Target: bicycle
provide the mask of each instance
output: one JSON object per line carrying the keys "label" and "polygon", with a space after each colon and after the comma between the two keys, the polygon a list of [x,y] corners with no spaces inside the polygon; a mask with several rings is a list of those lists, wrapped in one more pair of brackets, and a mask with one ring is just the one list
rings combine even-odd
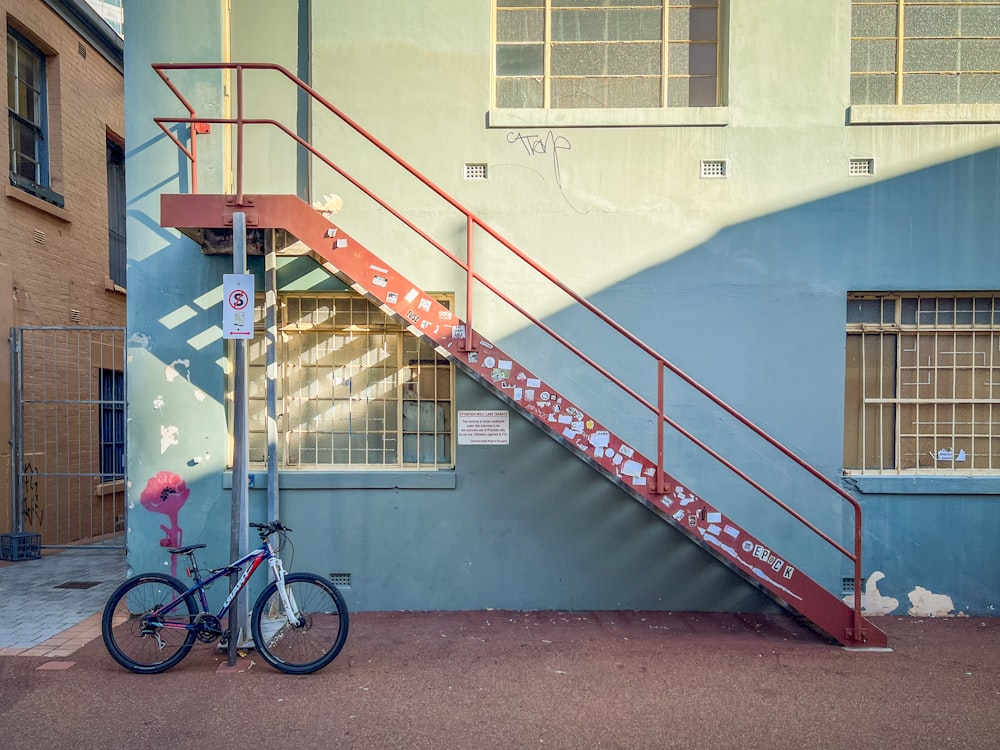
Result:
{"label": "bicycle", "polygon": [[[103,611],[102,638],[111,656],[125,669],[144,674],[160,673],[178,664],[190,651],[196,640],[206,644],[231,635],[223,631],[221,620],[260,564],[266,560],[275,576],[255,601],[250,620],[253,644],[265,661],[280,671],[292,674],[308,674],[323,668],[337,656],[346,641],[350,618],[343,596],[332,582],[312,573],[287,573],[270,540],[272,534],[292,531],[276,520],[265,524],[250,523],[262,539],[260,547],[224,567],[208,571],[208,578],[203,580],[195,558],[195,550],[206,547],[201,543],[167,549],[169,553],[189,556],[188,574],[195,582],[189,588],[177,578],[163,573],[144,573],[129,578],[112,593]],[[205,590],[220,578],[236,573],[241,574],[216,615],[210,612]]]}

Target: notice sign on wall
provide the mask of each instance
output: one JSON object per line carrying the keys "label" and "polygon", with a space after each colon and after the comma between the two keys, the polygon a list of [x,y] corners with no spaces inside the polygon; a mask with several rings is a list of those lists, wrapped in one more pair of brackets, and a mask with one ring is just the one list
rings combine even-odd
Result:
{"label": "notice sign on wall", "polygon": [[457,440],[459,445],[509,445],[509,410],[490,410],[464,411],[460,410],[458,414],[457,427]]}

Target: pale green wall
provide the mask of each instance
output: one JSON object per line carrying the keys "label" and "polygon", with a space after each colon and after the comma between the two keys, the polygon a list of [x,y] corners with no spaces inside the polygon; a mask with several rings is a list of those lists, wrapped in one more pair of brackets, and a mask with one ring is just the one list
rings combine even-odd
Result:
{"label": "pale green wall", "polygon": [[[997,215],[1000,132],[994,122],[954,125],[849,125],[850,4],[793,0],[730,4],[728,104],[705,126],[573,127],[571,113],[519,122],[490,112],[490,2],[439,0],[433,7],[401,0],[364,3],[327,0],[313,3],[238,3],[234,20],[233,59],[277,61],[295,71],[311,53],[310,82],[322,95],[520,247],[837,481],[841,475],[845,295],[851,290],[994,289],[1000,276]],[[712,587],[695,592],[689,544],[526,425],[517,424],[511,449],[459,449],[454,489],[291,490],[282,494],[283,514],[304,531],[302,562],[322,572],[350,571],[356,579],[352,605],[370,608],[511,606],[716,608],[762,606],[759,596],[711,565]],[[130,333],[149,345],[134,345],[130,378],[130,469],[133,503],[146,478],[163,467],[190,475],[199,492],[182,511],[185,539],[227,540],[228,495],[219,479],[224,443],[222,344],[199,338],[219,314],[217,286],[229,260],[203,258],[189,243],[158,227],[157,193],[177,191],[177,156],[148,121],[174,106],[145,70],[151,60],[208,59],[221,54],[218,14],[206,3],[153,4],[132,2],[126,55],[130,202]],[[871,521],[865,573],[880,569],[899,600],[917,585],[952,596],[961,610],[987,613],[1000,592],[973,571],[996,568],[998,553],[964,541],[979,526],[1000,520],[992,483],[969,490],[919,482],[905,490],[882,487],[859,494]],[[843,505],[675,382],[667,385],[671,413],[831,533],[850,539]],[[311,113],[314,144],[452,250],[464,254],[465,221],[315,105]],[[456,291],[461,308],[465,281],[434,252],[324,166],[313,167],[313,197],[334,191],[345,199],[338,224],[426,289]],[[475,325],[649,452],[650,419],[618,398],[519,322],[487,305],[478,307]],[[849,571],[831,554],[765,511],[686,444],[671,440],[667,468],[714,504],[752,527],[832,590]],[[476,266],[646,393],[655,385],[649,367],[478,236]],[[295,150],[268,134],[254,136],[248,191],[301,193],[303,170]],[[301,129],[305,117],[294,96],[268,78],[252,85],[261,112]],[[157,561],[158,518],[135,512],[130,542],[136,561]],[[559,144],[558,178],[552,154],[528,154],[516,137],[550,134]],[[498,404],[470,383],[461,380],[459,408],[493,408]],[[728,179],[699,179],[700,159],[728,159]],[[164,381],[165,363],[191,357],[191,380]],[[848,177],[849,158],[875,158],[875,178]],[[179,424],[182,443],[160,453],[159,424]],[[488,163],[488,181],[464,181],[464,163]],[[169,317],[186,307],[197,314],[176,326]],[[302,37],[303,12],[311,19],[311,37]],[[194,387],[207,394],[206,402],[190,403]],[[907,545],[913,537],[925,541],[918,556]],[[214,93],[207,86],[198,92],[212,106]],[[150,404],[161,393],[167,405],[155,411]]]}

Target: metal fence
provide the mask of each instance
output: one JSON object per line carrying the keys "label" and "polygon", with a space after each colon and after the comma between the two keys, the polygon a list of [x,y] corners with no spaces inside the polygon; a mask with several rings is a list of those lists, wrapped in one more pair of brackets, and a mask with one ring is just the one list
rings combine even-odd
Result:
{"label": "metal fence", "polygon": [[126,511],[126,470],[125,329],[120,327],[23,327],[10,330],[11,368],[12,499],[15,530],[40,533],[42,547],[88,546],[98,548],[125,547]]}

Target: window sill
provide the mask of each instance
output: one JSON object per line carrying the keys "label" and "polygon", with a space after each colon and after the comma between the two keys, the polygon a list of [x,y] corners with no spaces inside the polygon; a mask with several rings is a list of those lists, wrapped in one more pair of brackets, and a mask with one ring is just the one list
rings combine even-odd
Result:
{"label": "window sill", "polygon": [[12,185],[5,185],[5,193],[7,197],[12,198],[44,212],[52,216],[68,223],[72,223],[72,215],[66,209],[58,207],[48,202],[34,196]]}
{"label": "window sill", "polygon": [[[385,471],[361,471],[355,470],[333,471],[308,471],[286,470],[279,472],[279,485],[281,490],[373,489],[454,489],[457,484],[456,473],[453,469],[441,470]],[[267,488],[267,471],[251,471],[250,476],[250,489],[260,490]],[[232,471],[225,471],[223,475],[223,489],[232,489]]]}
{"label": "window sill", "polygon": [[944,104],[940,105],[853,105],[847,109],[847,124],[852,125],[919,124],[957,124],[996,123],[1000,122],[1000,104]]}
{"label": "window sill", "polygon": [[865,494],[894,494],[903,495],[910,494],[933,495],[1000,495],[1000,476],[908,476],[844,475],[842,482],[850,490]]}
{"label": "window sill", "polygon": [[539,127],[550,128],[595,127],[716,127],[729,125],[729,107],[699,107],[679,108],[617,109],[493,109],[487,113],[487,127],[494,128]]}

